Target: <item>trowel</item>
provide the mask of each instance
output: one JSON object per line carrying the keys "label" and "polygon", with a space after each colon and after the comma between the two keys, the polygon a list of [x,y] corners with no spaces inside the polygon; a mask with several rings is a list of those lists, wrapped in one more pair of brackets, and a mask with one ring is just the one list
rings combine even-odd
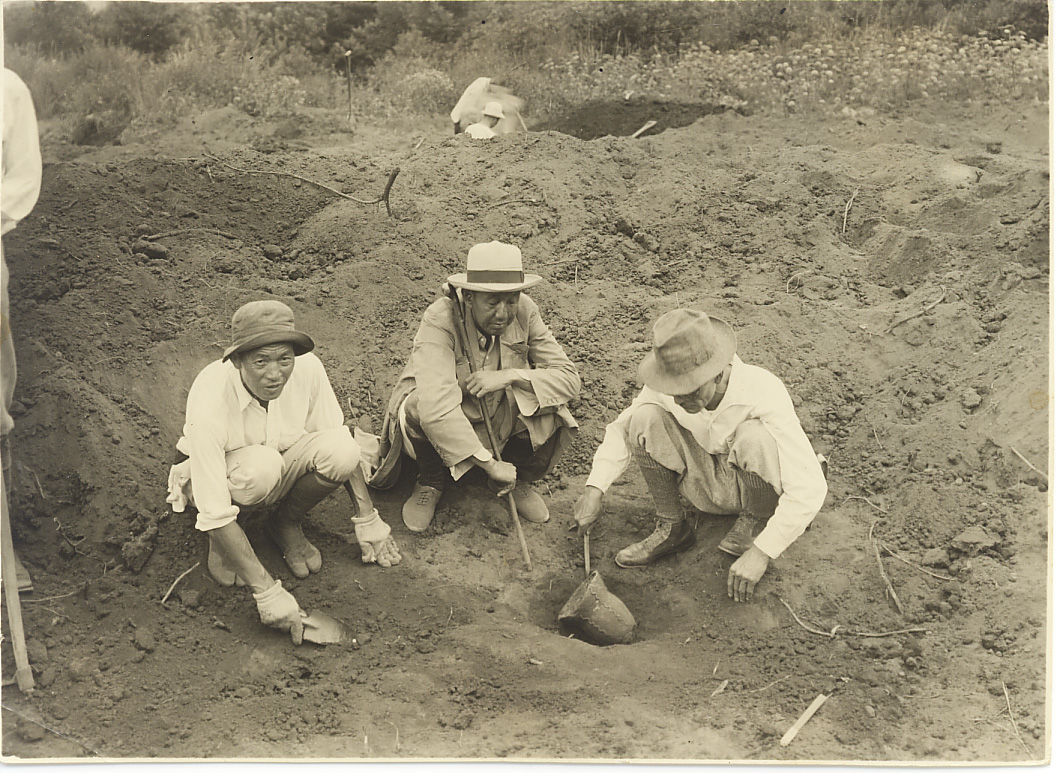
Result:
{"label": "trowel", "polygon": [[302,613],[303,633],[303,640],[322,645],[329,644],[344,644],[352,641],[352,633],[348,626],[340,620],[317,610],[310,613]]}

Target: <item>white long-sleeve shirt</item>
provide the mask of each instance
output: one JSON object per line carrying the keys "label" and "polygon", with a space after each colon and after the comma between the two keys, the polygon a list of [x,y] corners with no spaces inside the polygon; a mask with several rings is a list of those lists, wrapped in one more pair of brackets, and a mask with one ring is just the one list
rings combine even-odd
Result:
{"label": "white long-sleeve shirt", "polygon": [[672,397],[645,387],[629,406],[606,429],[604,440],[595,453],[591,472],[585,484],[605,491],[628,468],[630,452],[627,428],[633,409],[642,404],[655,404],[667,411],[688,431],[706,453],[726,456],[737,427],[749,419],[759,419],[776,442],[780,464],[780,486],[777,509],[762,532],[755,539],[754,544],[771,558],[777,558],[810,524],[823,504],[827,493],[827,484],[818,459],[798,420],[791,398],[781,380],[763,368],[746,364],[735,355],[726,392],[715,410],[691,414],[676,405]]}
{"label": "white long-sleeve shirt", "polygon": [[27,216],[36,204],[41,187],[42,167],[36,116],[30,92],[24,82],[11,70],[3,68],[3,89],[2,180],[0,184],[0,233],[5,234],[14,228],[20,220]]}
{"label": "white long-sleeve shirt", "polygon": [[266,445],[283,453],[307,433],[337,428],[343,425],[344,417],[322,363],[312,352],[296,357],[293,372],[278,398],[268,402],[267,410],[247,390],[236,367],[229,361],[216,360],[198,374],[188,394],[186,420],[183,433],[177,444],[178,450],[189,456],[191,484],[200,523],[206,522],[219,528],[236,519],[239,509],[231,500],[227,479],[226,453],[250,445]]}

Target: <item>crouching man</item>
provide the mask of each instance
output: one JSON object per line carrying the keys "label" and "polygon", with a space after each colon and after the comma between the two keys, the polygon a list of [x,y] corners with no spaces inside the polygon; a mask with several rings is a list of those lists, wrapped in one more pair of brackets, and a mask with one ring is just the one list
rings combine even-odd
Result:
{"label": "crouching man", "polygon": [[[470,248],[466,271],[449,277],[442,296],[426,309],[415,337],[411,356],[391,396],[383,434],[392,445],[372,485],[385,488],[396,481],[401,452],[417,460],[418,480],[403,508],[403,519],[410,531],[421,532],[428,528],[446,484],[476,466],[483,468],[493,491],[501,497],[511,490],[519,513],[525,520],[539,524],[549,519],[549,511],[541,496],[527,484],[540,479],[552,468],[570,440],[570,433],[578,426],[565,404],[580,392],[580,375],[545,323],[535,302],[522,292],[541,280],[541,276],[524,273],[520,248],[493,240]],[[483,411],[487,411],[502,461],[492,455]]]}
{"label": "crouching man", "polygon": [[209,534],[208,570],[221,586],[246,585],[252,590],[262,623],[288,632],[299,645],[303,628],[298,602],[261,564],[237,520],[238,514],[274,506],[268,515],[267,531],[280,548],[291,573],[299,579],[322,569],[322,553],[305,538],[302,527],[306,513],[348,480],[355,495],[357,514],[352,519],[364,562],[390,566],[400,563],[399,550],[373,504],[363,476],[360,448],[343,422],[343,415],[321,361],[311,352],[315,344],[309,336],[295,329],[292,310],[277,300],[247,302],[232,318],[232,342],[221,359],[206,366],[195,379],[189,393],[184,433],[177,443],[178,459],[170,472],[168,501],[178,513],[189,503],[198,510],[196,528]]}
{"label": "crouching man", "polygon": [[[638,370],[645,386],[629,407],[606,428],[583,493],[575,505],[575,517],[581,531],[588,530],[600,515],[603,494],[634,459],[641,471],[656,506],[657,527],[650,536],[619,551],[615,559],[621,567],[642,567],[692,546],[696,536],[682,508],[680,495],[704,513],[738,516],[729,532],[719,543],[718,549],[738,557],[728,573],[728,595],[737,601],[748,601],[769,565],[809,526],[824,502],[828,489],[820,460],[803,431],[786,388],[778,378],[762,368],[745,364],[736,354],[734,331],[727,323],[697,310],[679,309],[663,314],[654,325],[652,349]],[[752,538],[758,522],[767,522],[759,535]]]}

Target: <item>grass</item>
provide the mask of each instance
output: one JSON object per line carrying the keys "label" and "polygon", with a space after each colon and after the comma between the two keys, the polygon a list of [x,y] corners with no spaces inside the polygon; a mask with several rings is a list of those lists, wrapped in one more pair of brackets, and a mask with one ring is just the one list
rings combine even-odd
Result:
{"label": "grass", "polygon": [[[537,118],[592,100],[624,100],[632,97],[701,102],[747,112],[796,112],[861,110],[896,111],[912,102],[932,98],[970,102],[1048,98],[1048,47],[1007,25],[996,33],[957,34],[938,28],[917,27],[898,33],[877,29],[850,35],[824,35],[796,45],[773,37],[719,50],[701,42],[684,43],[678,53],[602,53],[580,44],[576,53],[535,63],[511,63],[491,46],[454,51],[428,42],[418,33],[408,33],[355,85],[353,101],[357,118],[383,120],[443,115],[455,103],[462,88],[481,73],[494,76],[528,101],[528,112]],[[31,88],[40,118],[59,118],[75,122],[90,114],[112,114],[139,125],[168,123],[189,111],[231,105],[251,115],[272,118],[294,115],[301,107],[328,107],[342,112],[348,108],[343,75],[295,54],[249,57],[236,40],[221,33],[185,41],[159,62],[125,48],[99,44],[66,58],[49,58],[33,47],[9,45],[6,52],[7,65],[21,74]]]}

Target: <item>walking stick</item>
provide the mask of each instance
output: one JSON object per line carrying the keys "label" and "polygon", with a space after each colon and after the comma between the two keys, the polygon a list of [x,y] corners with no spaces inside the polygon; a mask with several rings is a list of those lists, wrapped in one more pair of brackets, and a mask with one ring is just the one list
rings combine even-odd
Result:
{"label": "walking stick", "polygon": [[[452,286],[449,290],[449,296],[453,305],[453,316],[458,344],[468,361],[471,374],[477,371],[474,354],[468,344],[465,318],[456,288]],[[528,570],[533,570],[527,544],[520,521],[516,505],[511,491],[506,495],[525,563]],[[491,448],[489,450],[498,461],[502,461],[491,422],[485,398],[478,398],[478,403],[480,407]]]}

